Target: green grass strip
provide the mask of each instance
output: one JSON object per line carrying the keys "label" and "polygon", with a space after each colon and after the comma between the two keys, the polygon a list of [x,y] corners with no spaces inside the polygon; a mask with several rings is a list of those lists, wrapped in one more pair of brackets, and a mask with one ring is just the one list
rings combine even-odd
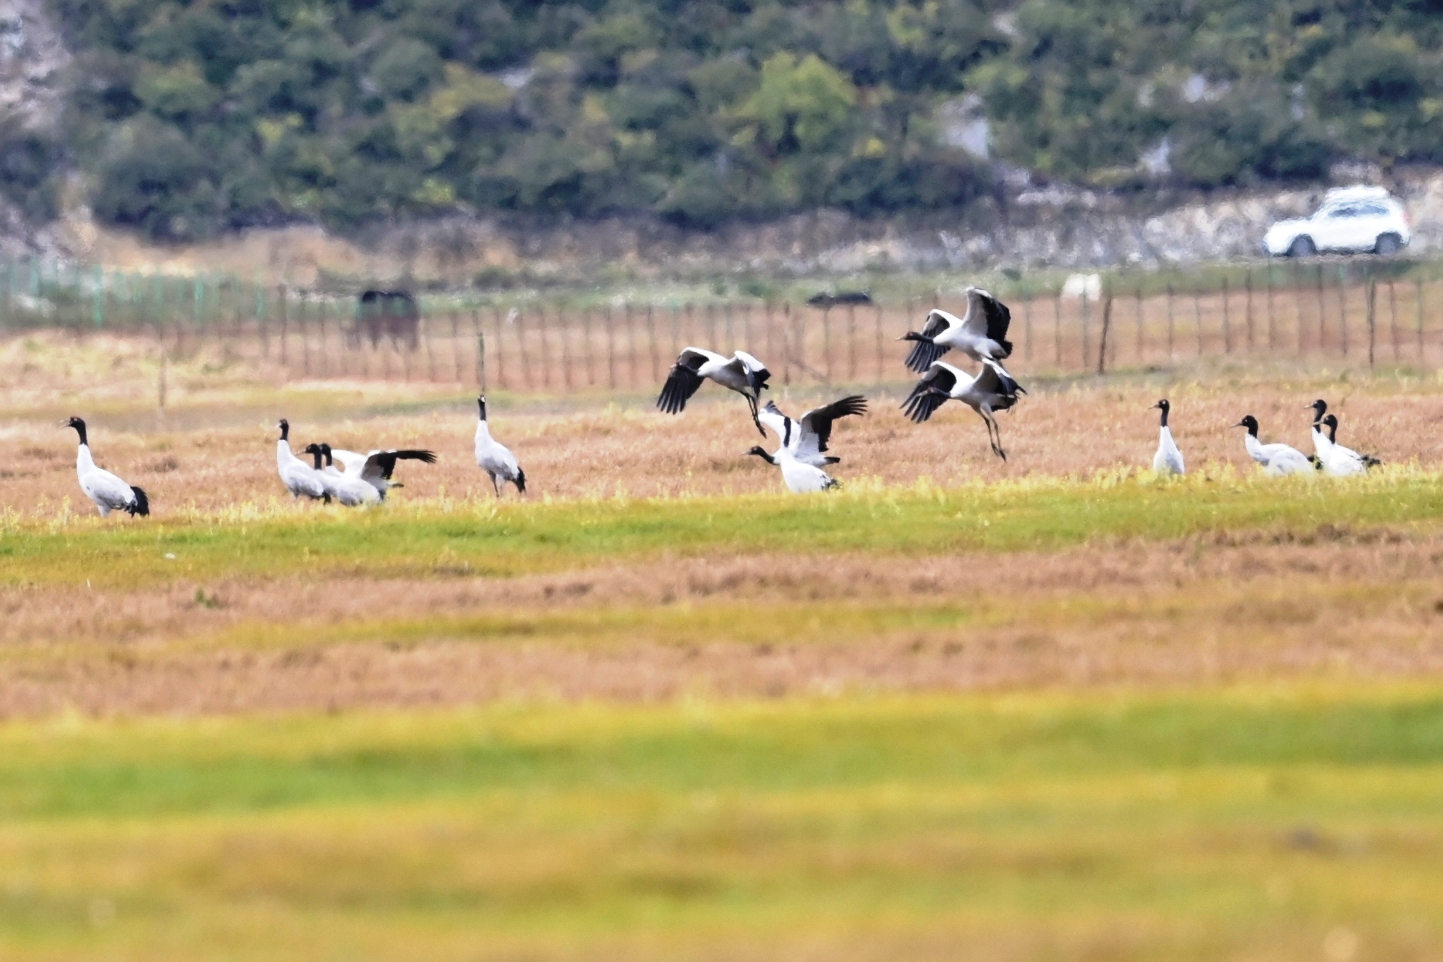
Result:
{"label": "green grass strip", "polygon": [[1210,532],[1264,529],[1293,535],[1351,527],[1436,521],[1443,517],[1443,475],[1401,468],[1347,481],[1198,477],[1161,485],[1125,476],[1087,480],[1045,479],[947,489],[921,485],[902,490],[860,486],[831,497],[762,496],[518,503],[429,502],[364,511],[319,508],[302,512],[246,505],[220,515],[185,514],[146,522],[75,517],[44,526],[10,521],[0,528],[0,583],[125,586],[232,575],[278,577],[351,573],[403,577],[455,574],[512,575],[663,558],[763,552],[863,552],[910,555],[981,551],[1053,550],[1101,539],[1169,539]]}

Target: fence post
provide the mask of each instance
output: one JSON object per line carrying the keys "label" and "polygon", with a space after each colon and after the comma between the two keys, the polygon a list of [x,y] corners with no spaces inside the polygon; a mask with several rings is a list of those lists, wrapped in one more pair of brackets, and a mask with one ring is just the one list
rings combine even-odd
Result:
{"label": "fence post", "polygon": [[1090,351],[1090,323],[1091,303],[1084,289],[1080,303],[1081,337],[1081,370],[1085,372],[1089,369]]}
{"label": "fence post", "polygon": [[587,386],[594,386],[594,379],[592,343],[592,312],[590,307],[584,307],[581,312],[583,343],[583,353]]}
{"label": "fence post", "polygon": [[1388,283],[1390,310],[1390,325],[1393,359],[1396,365],[1399,361],[1399,338],[1396,295],[1394,282],[1390,279]]}
{"label": "fence post", "polygon": [[1375,281],[1370,272],[1366,281],[1366,318],[1368,334],[1368,360],[1370,369],[1374,368],[1375,356],[1375,304],[1376,290]]}
{"label": "fence post", "polygon": [[508,318],[513,318],[516,330],[516,339],[518,344],[522,368],[522,380],[526,389],[530,390],[534,384],[527,346],[527,341],[524,323],[525,313],[519,306],[513,308],[508,314]]}
{"label": "fence post", "polygon": [[857,356],[856,333],[855,304],[848,303],[847,307],[848,311],[848,356],[849,360],[848,371],[849,381],[855,382],[857,374]]}
{"label": "fence post", "polygon": [[876,385],[880,389],[882,383],[885,363],[884,356],[883,311],[881,304],[874,304],[874,320],[876,367]]}
{"label": "fence post", "polygon": [[1254,328],[1252,295],[1253,291],[1252,274],[1252,267],[1247,267],[1245,274],[1245,318],[1247,351],[1251,356],[1254,346]]}
{"label": "fence post", "polygon": [[1140,281],[1135,288],[1135,317],[1136,329],[1135,360],[1138,365],[1142,365],[1144,357],[1144,323],[1142,286]]}
{"label": "fence post", "polygon": [[1265,270],[1268,326],[1268,346],[1270,353],[1275,347],[1274,291],[1271,266]]}
{"label": "fence post", "polygon": [[650,347],[650,357],[652,369],[652,378],[653,382],[660,380],[660,370],[659,347],[657,340],[654,319],[654,306],[648,302],[646,309],[646,322],[648,333],[648,339]]}
{"label": "fence post", "polygon": [[281,284],[277,286],[278,306],[278,318],[280,330],[280,360],[283,367],[288,365],[288,304],[287,289],[285,284]]}
{"label": "fence post", "polygon": [[[627,374],[627,388],[635,390],[640,382],[638,375],[638,358],[642,350],[639,340],[639,327],[637,314],[632,304],[628,301],[624,306],[623,320],[625,331],[625,354]],[[654,342],[650,348],[654,355],[655,347]]]}
{"label": "fence post", "polygon": [[310,360],[309,339],[307,329],[308,313],[308,292],[301,290],[297,319],[298,331],[302,346],[303,362],[303,375],[309,377],[311,373]]}
{"label": "fence post", "polygon": [[[1024,361],[1031,361],[1031,347],[1033,336],[1032,315],[1031,311],[1032,297],[1029,292],[1023,299],[1024,335],[1023,355]],[[880,368],[880,357],[879,359],[879,370]]]}
{"label": "fence post", "polygon": [[1340,335],[1342,355],[1346,358],[1349,352],[1349,344],[1346,308],[1346,268],[1340,267],[1338,274],[1338,290]]}
{"label": "fence post", "polygon": [[486,393],[488,389],[486,355],[484,332],[480,329],[479,314],[473,310],[473,324],[477,346],[477,368],[476,372],[477,380],[482,396]]}
{"label": "fence post", "polygon": [[544,307],[538,304],[536,311],[540,341],[540,358],[543,387],[550,388],[550,371],[551,365],[547,363],[548,354],[547,337],[546,314]]}
{"label": "fence post", "polygon": [[833,366],[829,318],[830,308],[823,308],[822,317],[823,343],[824,363],[826,375],[826,382],[829,387],[833,381]]}
{"label": "fence post", "polygon": [[1318,346],[1320,354],[1324,351],[1325,337],[1325,309],[1324,286],[1324,269],[1321,263],[1317,265],[1316,280],[1316,292],[1318,311]]}
{"label": "fence post", "polygon": [[1167,344],[1169,360],[1171,362],[1175,359],[1174,340],[1175,328],[1174,295],[1173,285],[1169,282],[1166,288],[1167,336]]}
{"label": "fence post", "polygon": [[1415,281],[1416,285],[1416,338],[1418,359],[1420,366],[1425,366],[1423,335],[1424,319],[1423,296],[1423,282],[1421,277],[1417,277]]}
{"label": "fence post", "polygon": [[[459,352],[459,312],[454,306],[449,313],[450,327],[450,345],[453,361],[453,382],[459,384],[464,383]],[[472,307],[473,325],[479,327],[479,308]]]}
{"label": "fence post", "polygon": [[1060,370],[1062,366],[1061,327],[1061,292],[1059,291],[1054,294],[1053,300],[1054,308],[1054,342],[1055,366]]}
{"label": "fence post", "polygon": [[269,359],[270,344],[265,297],[266,288],[263,281],[258,281],[255,288],[256,300],[255,312],[261,344],[263,359]]}
{"label": "fence post", "polygon": [[[503,317],[499,307],[493,305],[491,310],[493,322],[494,335],[494,342],[497,349],[497,357],[496,364],[499,389],[505,389],[506,385],[505,365],[504,328]],[[459,354],[459,337],[457,337],[455,362],[458,383],[462,383],[461,362]],[[473,326],[480,327],[480,307],[472,307]],[[453,324],[459,328],[459,320],[453,317]]]}
{"label": "fence post", "polygon": [[1225,275],[1221,280],[1221,287],[1223,322],[1224,354],[1231,354],[1230,310],[1229,305],[1229,287],[1227,278]]}
{"label": "fence post", "polygon": [[783,307],[783,370],[783,387],[789,387],[791,382],[791,369],[792,347],[791,340],[793,333],[791,323],[791,311],[790,302],[784,302]]}
{"label": "fence post", "polygon": [[1105,373],[1105,367],[1107,350],[1108,336],[1111,320],[1113,301],[1113,295],[1110,285],[1104,293],[1103,311],[1098,358],[1097,372],[1100,376]]}
{"label": "fence post", "polygon": [[1200,292],[1195,286],[1192,295],[1194,305],[1197,351],[1197,355],[1200,359],[1204,354],[1203,336],[1203,325],[1200,306]]}
{"label": "fence post", "polygon": [[[615,361],[615,342],[614,321],[610,304],[605,308],[605,322],[607,342],[608,368],[608,385],[611,390],[615,390],[617,386],[616,382]],[[630,317],[630,311],[628,306],[626,316],[629,323]]]}
{"label": "fence post", "polygon": [[104,295],[104,281],[103,268],[97,264],[93,273],[94,287],[92,297],[92,324],[97,329],[103,328],[104,323],[103,301]]}

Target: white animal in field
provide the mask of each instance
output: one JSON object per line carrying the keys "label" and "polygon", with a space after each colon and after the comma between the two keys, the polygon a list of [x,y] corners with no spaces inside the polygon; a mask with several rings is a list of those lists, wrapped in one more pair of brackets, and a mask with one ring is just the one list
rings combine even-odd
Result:
{"label": "white animal in field", "polygon": [[782,442],[782,446],[801,462],[821,469],[840,460],[836,457],[826,455],[834,421],[840,417],[864,415],[866,411],[866,398],[854,395],[811,410],[798,419],[793,419],[782,413],[773,401],[768,403],[759,414],[761,422],[776,433]]}
{"label": "white animal in field", "polygon": [[475,434],[475,455],[478,466],[490,476],[497,497],[501,498],[504,485],[509,482],[515,484],[519,494],[525,494],[526,477],[515,456],[510,450],[493,439],[490,433],[485,395],[478,397],[479,419]]}
{"label": "white animal in field", "polygon": [[731,358],[701,348],[687,347],[678,357],[667,378],[657,402],[657,407],[666,413],[677,414],[683,410],[687,401],[700,387],[704,380],[709,379],[740,394],[747,400],[754,423],[765,438],[758,414],[760,391],[766,389],[770,373],[758,359],[744,351],[736,350]]}
{"label": "white animal in field", "polygon": [[143,489],[129,485],[117,476],[96,466],[88,444],[87,427],[83,419],[72,415],[63,425],[75,429],[78,434],[77,474],[82,491],[96,506],[101,516],[107,516],[112,511],[123,511],[133,516],[147,516],[149,512],[148,496]]}
{"label": "white animal in field", "polygon": [[332,448],[328,445],[322,445],[328,461],[337,460],[343,464],[345,477],[360,480],[374,487],[383,501],[389,489],[403,486],[401,482],[393,481],[392,476],[398,460],[417,460],[427,464],[435,464],[436,456],[431,450],[401,449],[371,450],[365,454]]}
{"label": "white animal in field", "polygon": [[1183,456],[1174,440],[1168,422],[1171,403],[1166,399],[1160,399],[1154,407],[1161,410],[1159,445],[1153,460],[1154,471],[1160,475],[1185,475],[1185,466]]}
{"label": "white animal in field", "polygon": [[999,361],[1008,357],[1012,351],[1012,343],[1006,339],[1010,322],[1010,310],[1000,301],[984,290],[969,286],[966,290],[968,305],[965,315],[961,318],[935,307],[928,315],[920,332],[909,331],[899,339],[916,342],[905,363],[908,369],[918,373],[924,372],[952,348],[956,348],[978,363],[988,360]]}
{"label": "white animal in field", "polygon": [[1000,442],[1000,430],[993,412],[1011,408],[1025,392],[997,361],[985,360],[980,372],[974,376],[944,362],[934,362],[902,404],[903,410],[916,423],[927,421],[943,403],[950,399],[959,400],[973,409],[985,422],[993,453],[1006,461],[1006,454]]}
{"label": "white animal in field", "polygon": [[1327,409],[1326,400],[1318,399],[1310,407],[1314,413],[1311,431],[1311,435],[1315,451],[1316,464],[1322,466],[1332,444],[1323,430],[1323,419]]}
{"label": "white animal in field", "polygon": [[759,456],[771,464],[779,467],[788,490],[794,493],[809,493],[829,490],[839,486],[839,482],[832,478],[820,467],[801,461],[783,444],[774,454],[769,453],[759,446],[752,447],[747,454]]}
{"label": "white animal in field", "polygon": [[1348,476],[1364,473],[1369,469],[1382,464],[1379,459],[1370,455],[1364,455],[1337,443],[1336,433],[1339,422],[1335,414],[1328,414],[1323,420],[1328,429],[1329,452],[1322,464],[1324,472],[1331,476]]}
{"label": "white animal in field", "polygon": [[330,445],[313,443],[304,448],[304,452],[313,456],[315,469],[318,473],[326,492],[331,498],[348,507],[376,504],[383,500],[375,487],[362,479],[345,475],[334,468]]}
{"label": "white animal in field", "polygon": [[282,418],[277,425],[280,435],[277,444],[277,465],[279,476],[290,493],[297,499],[302,496],[323,500],[329,503],[330,499],[319,472],[294,455],[290,447],[288,438],[289,426],[288,420]]}
{"label": "white animal in field", "polygon": [[1250,457],[1265,469],[1266,474],[1273,476],[1283,476],[1314,471],[1314,464],[1301,452],[1287,445],[1279,443],[1263,444],[1258,440],[1258,423],[1255,417],[1249,414],[1233,427],[1246,427],[1245,447]]}

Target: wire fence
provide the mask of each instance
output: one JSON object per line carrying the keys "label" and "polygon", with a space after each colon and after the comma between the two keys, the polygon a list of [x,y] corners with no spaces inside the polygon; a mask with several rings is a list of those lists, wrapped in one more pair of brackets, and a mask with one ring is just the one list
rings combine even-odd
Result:
{"label": "wire fence", "polygon": [[[902,332],[918,329],[932,306],[965,314],[963,294],[817,307],[805,303],[619,304],[590,307],[544,305],[493,306],[434,296],[393,314],[367,314],[357,298],[270,285],[159,278],[119,280],[81,268],[64,277],[15,263],[0,268],[0,333],[59,326],[83,336],[99,332],[150,338],[174,358],[217,343],[231,360],[249,361],[282,381],[337,378],[476,384],[517,392],[637,391],[656,387],[681,349],[693,345],[728,353],[740,347],[762,358],[780,385],[868,384],[904,380]],[[1378,271],[1346,260],[1246,268],[1208,284],[1190,284],[1153,275],[1113,275],[1080,296],[1024,288],[1000,293],[1011,309],[1012,370],[1037,375],[1094,373],[1217,358],[1328,359],[1348,365],[1403,364],[1426,368],[1443,365],[1443,280]]]}

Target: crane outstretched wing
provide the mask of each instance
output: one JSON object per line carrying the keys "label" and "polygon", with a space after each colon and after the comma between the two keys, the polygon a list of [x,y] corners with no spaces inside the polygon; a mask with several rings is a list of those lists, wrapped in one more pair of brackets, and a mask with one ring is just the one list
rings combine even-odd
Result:
{"label": "crane outstretched wing", "polygon": [[665,382],[657,401],[657,407],[664,412],[670,414],[678,414],[683,410],[688,399],[696,393],[704,380],[696,371],[709,360],[707,355],[694,348],[689,347],[679,355]]}
{"label": "crane outstretched wing", "polygon": [[426,450],[400,449],[402,450],[373,451],[368,454],[361,476],[363,480],[372,481],[378,479],[390,480],[397,460],[418,460],[432,465],[437,460],[434,452]]}
{"label": "crane outstretched wing", "polygon": [[[827,452],[834,420],[847,416],[860,416],[866,413],[867,400],[864,396],[852,395],[812,410],[800,419],[801,435],[797,454]],[[816,450],[805,452],[801,448],[813,446]]]}
{"label": "crane outstretched wing", "polygon": [[1002,349],[1001,357],[1006,358],[1012,353],[1012,344],[1006,338],[1010,324],[1011,313],[1008,307],[985,290],[973,287],[968,289],[969,308],[966,325],[968,332],[980,337],[985,337],[998,343]]}
{"label": "crane outstretched wing", "polygon": [[934,344],[933,339],[945,332],[950,327],[961,323],[954,315],[939,309],[933,309],[928,315],[921,332],[923,339],[916,341],[905,362],[905,366],[910,370],[920,373],[924,372],[950,350],[950,346]]}
{"label": "crane outstretched wing", "polygon": [[936,410],[949,399],[948,395],[956,383],[956,377],[945,366],[933,366],[927,371],[902,404],[902,408],[909,418],[919,424],[929,419]]}

